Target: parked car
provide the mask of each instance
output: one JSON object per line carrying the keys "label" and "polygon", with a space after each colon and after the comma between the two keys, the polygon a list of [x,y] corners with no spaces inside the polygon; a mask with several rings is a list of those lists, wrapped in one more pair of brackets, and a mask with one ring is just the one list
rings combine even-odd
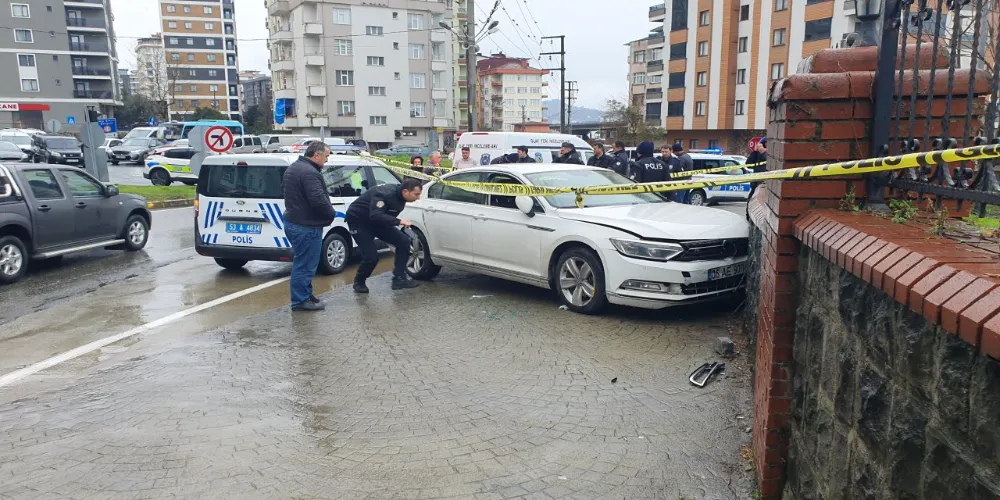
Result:
{"label": "parked car", "polygon": [[[692,205],[709,205],[721,202],[744,202],[748,200],[750,191],[750,183],[744,183],[704,188],[692,190],[687,197],[687,202]],[[690,153],[693,161],[694,170],[712,169],[720,167],[733,166],[731,170],[709,174],[701,174],[693,176],[691,180],[718,178],[733,175],[742,175],[751,171],[742,167],[742,163],[730,157],[712,154]]]}
{"label": "parked car", "polygon": [[0,160],[21,162],[28,161],[30,155],[26,153],[16,145],[12,143],[4,141],[0,141]]}
{"label": "parked car", "polygon": [[376,150],[374,154],[378,156],[394,156],[398,155],[417,156],[424,156],[425,162],[431,151],[430,147],[425,145],[396,145],[389,148]]}
{"label": "parked car", "polygon": [[189,185],[194,185],[197,181],[197,175],[193,173],[190,166],[191,160],[196,153],[193,148],[185,146],[164,149],[160,154],[149,156],[145,161],[143,177],[151,181],[154,186],[167,186],[176,181]]}
{"label": "parked car", "polygon": [[55,165],[17,164],[0,166],[0,284],[10,284],[22,279],[33,261],[59,258],[67,254],[101,248],[120,248],[130,251],[139,251],[146,245],[151,225],[151,215],[143,197],[119,193],[117,186],[104,184],[80,169]]}
{"label": "parked car", "polygon": [[179,147],[189,147],[189,139],[179,139],[155,148],[150,152],[149,156],[157,155],[161,155],[167,150]]}
{"label": "parked car", "polygon": [[285,147],[290,146],[303,139],[308,139],[308,136],[304,135],[284,134],[275,134],[271,135],[262,135],[260,136],[262,144],[266,153],[277,153],[281,149]]}
{"label": "parked car", "polygon": [[[583,208],[577,208],[575,193],[544,197],[483,195],[433,182],[425,185],[421,199],[408,205],[399,217],[414,222],[408,274],[416,279],[432,279],[445,266],[552,289],[563,304],[576,313],[596,314],[610,303],[652,309],[718,299],[738,291],[744,284],[748,246],[749,227],[744,217],[725,211],[671,202],[656,193],[583,196]],[[444,180],[519,184],[557,188],[634,183],[628,179],[607,169],[575,165],[547,164],[504,164],[464,169],[445,175]]]}
{"label": "parked car", "polygon": [[117,165],[121,162],[131,162],[142,165],[154,149],[167,143],[163,139],[144,137],[134,137],[126,139],[119,147],[112,148],[112,155],[110,159],[112,165]]}
{"label": "parked car", "polygon": [[16,145],[25,153],[29,155],[29,159],[34,157],[36,150],[33,141],[32,136],[24,132],[13,130],[4,130],[0,132],[0,141],[10,142]]}
{"label": "parked car", "polygon": [[84,164],[83,152],[81,143],[74,137],[70,136],[50,135],[37,135],[33,137],[33,144],[35,148],[34,158],[35,162],[54,164],[71,164],[82,167]]}
{"label": "parked car", "polygon": [[302,154],[309,146],[312,143],[320,140],[320,138],[312,137],[308,137],[297,141],[289,146],[285,146],[278,149],[280,153],[291,153]]}
{"label": "parked car", "polygon": [[259,137],[250,135],[235,136],[232,148],[227,152],[231,154],[254,153],[259,153],[263,152],[263,146]]}
{"label": "parked car", "polygon": [[103,151],[107,156],[110,161],[111,158],[111,149],[120,145],[123,141],[120,139],[115,138],[107,137],[99,148],[99,150]]}

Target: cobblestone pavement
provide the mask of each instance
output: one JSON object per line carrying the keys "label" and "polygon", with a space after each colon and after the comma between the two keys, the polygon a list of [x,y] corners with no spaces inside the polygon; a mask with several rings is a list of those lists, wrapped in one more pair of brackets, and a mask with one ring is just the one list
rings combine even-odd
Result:
{"label": "cobblestone pavement", "polygon": [[185,336],[150,347],[137,356],[65,385],[0,406],[0,498],[275,498],[388,499],[392,498],[531,499],[564,498],[749,498],[750,481],[738,451],[750,440],[744,429],[749,420],[749,382],[745,371],[731,363],[730,373],[701,390],[688,385],[687,376],[694,366],[713,359],[713,341],[728,330],[725,309],[702,306],[681,311],[654,312],[618,310],[599,318],[559,311],[546,291],[448,271],[435,282],[411,291],[391,293],[386,275],[372,279],[372,296],[356,296],[344,287],[324,295],[329,310],[315,315],[292,314],[275,302],[257,314],[204,334]]}

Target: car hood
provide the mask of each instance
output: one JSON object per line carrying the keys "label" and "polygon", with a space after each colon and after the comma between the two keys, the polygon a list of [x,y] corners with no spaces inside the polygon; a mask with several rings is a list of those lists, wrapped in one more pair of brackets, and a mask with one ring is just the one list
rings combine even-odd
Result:
{"label": "car hood", "polygon": [[557,209],[556,214],[561,218],[615,228],[647,239],[688,240],[705,240],[725,238],[745,238],[749,236],[749,226],[745,218],[722,209],[694,206],[672,202],[647,204],[599,207]]}

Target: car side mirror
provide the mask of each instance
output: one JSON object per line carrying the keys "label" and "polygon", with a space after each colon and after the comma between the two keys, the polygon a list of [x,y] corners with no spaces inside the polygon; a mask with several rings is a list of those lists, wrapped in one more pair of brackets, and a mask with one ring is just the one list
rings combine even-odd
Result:
{"label": "car side mirror", "polygon": [[120,194],[120,190],[117,185],[107,185],[105,191],[105,196],[110,198],[116,196]]}
{"label": "car side mirror", "polygon": [[516,196],[515,199],[515,203],[518,209],[528,217],[534,217],[534,202],[532,198],[527,196]]}

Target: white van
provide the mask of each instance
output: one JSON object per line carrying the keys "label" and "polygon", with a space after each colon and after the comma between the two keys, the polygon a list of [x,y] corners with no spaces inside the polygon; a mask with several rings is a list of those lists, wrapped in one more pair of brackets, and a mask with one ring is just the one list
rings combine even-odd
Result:
{"label": "white van", "polygon": [[132,138],[157,138],[164,139],[166,131],[165,127],[137,127],[130,130],[122,140],[126,140]]}
{"label": "white van", "polygon": [[585,164],[594,154],[592,147],[580,137],[567,134],[553,134],[521,132],[467,132],[462,134],[456,147],[457,152],[467,145],[470,149],[470,157],[478,161],[480,165],[488,165],[494,159],[503,155],[516,152],[517,146],[527,146],[529,150],[529,156],[539,163],[552,163],[559,155],[562,143],[566,142],[573,143]]}
{"label": "white van", "polygon": [[260,136],[265,153],[277,153],[280,148],[290,146],[301,140],[310,137],[307,135],[279,134],[273,135],[262,135]]}
{"label": "white van", "polygon": [[[229,154],[207,157],[199,168],[195,206],[196,230],[196,250],[199,255],[213,257],[220,266],[229,269],[240,269],[251,260],[291,262],[293,254],[290,242],[285,236],[283,214],[285,209],[281,186],[284,173],[298,158],[297,154]],[[380,162],[372,158],[347,154],[331,156],[322,172],[336,215],[334,223],[325,229],[319,271],[324,274],[337,274],[345,268],[349,259],[358,253],[345,221],[348,206],[370,187],[385,184],[399,184],[400,180]]]}
{"label": "white van", "polygon": [[263,152],[262,140],[257,136],[247,135],[235,136],[234,141],[229,153],[233,154],[250,153],[258,153]]}

